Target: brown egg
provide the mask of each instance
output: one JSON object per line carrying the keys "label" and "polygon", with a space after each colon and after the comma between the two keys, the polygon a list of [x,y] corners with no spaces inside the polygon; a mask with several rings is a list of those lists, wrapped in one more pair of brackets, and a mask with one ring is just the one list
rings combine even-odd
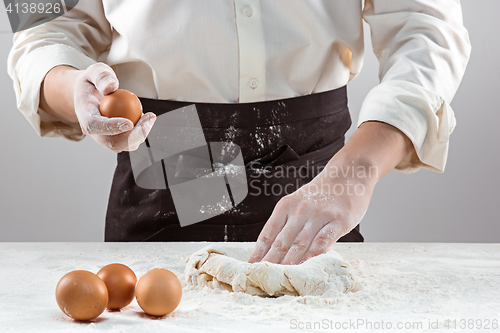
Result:
{"label": "brown egg", "polygon": [[81,270],[77,270],[69,273],[62,277],[56,288],[56,300],[61,310],[68,316],[76,320],[90,320],[99,316],[106,308],[108,301],[108,292],[105,284],[98,276],[88,271]]}
{"label": "brown egg", "polygon": [[109,299],[107,307],[108,309],[115,310],[121,309],[131,303],[135,295],[135,288],[137,281],[135,273],[128,267],[122,264],[116,263],[103,267],[97,274],[103,281],[108,289]]}
{"label": "brown egg", "polygon": [[142,116],[142,105],[139,99],[136,95],[129,91],[121,89],[119,89],[112,93],[105,96],[102,100],[100,104],[100,111],[101,115],[109,118],[116,117],[121,117],[126,118],[132,121],[135,125]]}
{"label": "brown egg", "polygon": [[136,298],[139,305],[147,314],[155,316],[163,316],[170,313],[176,309],[180,302],[182,297],[182,287],[181,283],[175,274],[166,269],[157,268],[149,271],[143,276],[140,278],[136,288]]}

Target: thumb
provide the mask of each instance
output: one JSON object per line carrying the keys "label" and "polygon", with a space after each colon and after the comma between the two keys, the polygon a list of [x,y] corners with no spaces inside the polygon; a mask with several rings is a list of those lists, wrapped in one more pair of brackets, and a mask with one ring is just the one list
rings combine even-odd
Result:
{"label": "thumb", "polygon": [[97,63],[87,68],[85,75],[87,80],[92,83],[99,92],[104,96],[110,94],[118,89],[119,83],[116,75],[110,66],[106,64],[102,63]]}

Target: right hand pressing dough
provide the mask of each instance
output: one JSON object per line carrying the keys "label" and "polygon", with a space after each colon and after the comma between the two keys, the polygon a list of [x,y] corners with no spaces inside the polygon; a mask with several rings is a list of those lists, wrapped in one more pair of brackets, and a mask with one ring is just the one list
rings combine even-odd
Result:
{"label": "right hand pressing dough", "polygon": [[335,251],[330,251],[312,258],[299,265],[283,265],[266,262],[248,263],[252,249],[241,249],[237,245],[217,244],[205,247],[192,254],[188,260],[185,270],[186,283],[194,286],[198,285],[261,296],[276,296],[291,295],[298,296],[315,295],[329,297],[335,297],[343,293],[353,290],[355,283],[355,279],[347,262]]}

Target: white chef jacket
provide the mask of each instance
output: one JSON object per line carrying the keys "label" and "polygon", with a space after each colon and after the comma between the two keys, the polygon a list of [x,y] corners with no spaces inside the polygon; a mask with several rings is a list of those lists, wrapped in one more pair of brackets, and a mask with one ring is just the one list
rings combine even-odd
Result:
{"label": "white chef jacket", "polygon": [[273,100],[294,97],[331,90],[345,85],[357,75],[363,64],[363,18],[370,26],[374,51],[380,63],[380,83],[370,91],[362,104],[358,124],[371,120],[381,121],[395,126],[412,141],[414,149],[395,169],[411,173],[422,167],[442,172],[446,162],[450,134],[455,126],[455,116],[449,105],[462,78],[471,50],[467,31],[463,25],[459,0],[366,0],[363,6],[363,0],[160,0],[81,0],[76,7],[63,16],[44,24],[15,34],[13,47],[8,60],[8,71],[14,82],[18,108],[41,136],[61,136],[77,141],[84,137],[77,123],[67,123],[47,113],[39,107],[40,86],[47,72],[55,66],[65,64],[82,70],[97,62],[107,63],[114,69],[120,82],[120,88],[127,89],[142,97],[193,102],[238,103]]}

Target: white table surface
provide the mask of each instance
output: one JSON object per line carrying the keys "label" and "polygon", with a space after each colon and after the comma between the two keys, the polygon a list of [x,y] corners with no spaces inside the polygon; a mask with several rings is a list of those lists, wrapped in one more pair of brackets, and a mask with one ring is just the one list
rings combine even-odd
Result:
{"label": "white table surface", "polygon": [[[55,288],[60,278],[69,271],[80,269],[96,272],[104,265],[115,262],[126,264],[134,270],[138,278],[150,269],[162,266],[174,272],[183,280],[184,260],[193,252],[208,244],[203,242],[187,243],[0,243],[0,332],[76,332],[85,331],[126,332],[227,332],[336,331],[335,327],[351,328],[351,332],[361,332],[383,327],[385,332],[403,332],[408,331],[395,325],[415,325],[411,332],[427,331],[432,332],[444,331],[451,332],[478,331],[479,325],[488,326],[483,332],[497,332],[500,319],[500,244],[379,243],[337,243],[334,247],[351,265],[359,283],[361,290],[343,295],[340,299],[322,299],[318,297],[301,297],[263,298],[212,290],[207,288],[195,289],[185,286],[181,303],[173,313],[157,320],[143,314],[135,301],[120,312],[105,312],[95,321],[83,323],[73,321],[61,312],[55,300]],[[241,246],[252,247],[254,243],[240,243]],[[446,320],[452,320],[450,329],[445,326]]]}

